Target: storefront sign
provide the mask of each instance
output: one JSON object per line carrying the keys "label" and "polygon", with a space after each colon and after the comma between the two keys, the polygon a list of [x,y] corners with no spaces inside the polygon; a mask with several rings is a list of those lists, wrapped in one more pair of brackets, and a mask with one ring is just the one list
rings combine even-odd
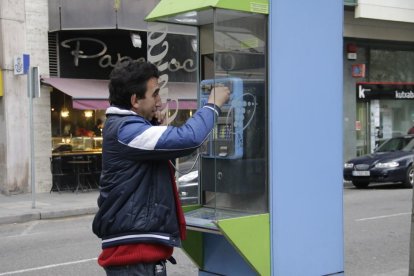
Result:
{"label": "storefront sign", "polygon": [[[78,38],[68,39],[61,42],[61,46],[65,48],[71,49],[71,54],[74,58],[74,64],[77,68],[79,65],[79,59],[98,59],[98,63],[101,68],[114,67],[119,63],[123,61],[130,60],[134,60],[128,56],[123,56],[119,53],[116,54],[118,55],[114,58],[114,62],[112,56],[106,53],[108,49],[107,45],[101,40],[88,37],[76,37]],[[95,49],[100,52],[92,53],[88,55],[82,54],[85,52],[81,48],[81,42],[86,41],[93,44],[97,44]],[[141,57],[136,60],[145,60],[145,57]]]}
{"label": "storefront sign", "polygon": [[[134,47],[131,38],[130,32],[119,30],[92,34],[87,32],[61,32],[59,35],[59,53],[60,77],[68,78],[103,79],[108,79],[111,71],[118,63],[127,60],[147,60],[147,46],[152,47],[147,41],[147,34],[140,31],[141,47]],[[182,35],[166,33],[164,41],[171,45],[167,59],[163,61],[163,65],[170,75],[170,81],[179,82],[195,82],[197,78],[196,73],[197,66],[196,62],[196,55],[191,46],[191,41],[194,40],[194,36]]]}
{"label": "storefront sign", "polygon": [[362,101],[369,101],[375,99],[384,99],[407,100],[414,100],[414,83],[402,83],[380,82],[371,82],[373,83],[366,82],[363,83],[357,83],[356,90],[357,100]]}

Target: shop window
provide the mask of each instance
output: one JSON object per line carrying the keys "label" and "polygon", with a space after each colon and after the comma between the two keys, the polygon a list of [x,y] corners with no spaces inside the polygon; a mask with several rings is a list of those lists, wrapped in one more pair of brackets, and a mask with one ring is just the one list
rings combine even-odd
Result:
{"label": "shop window", "polygon": [[386,81],[391,82],[414,82],[414,52],[407,51],[403,51],[372,49],[370,52],[370,56],[369,77],[371,82],[376,82],[374,81],[382,82]]}

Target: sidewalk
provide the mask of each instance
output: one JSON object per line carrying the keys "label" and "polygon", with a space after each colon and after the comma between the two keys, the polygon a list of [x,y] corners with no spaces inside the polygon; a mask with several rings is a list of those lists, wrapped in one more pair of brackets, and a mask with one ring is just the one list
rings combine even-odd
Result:
{"label": "sidewalk", "polygon": [[[68,192],[56,193],[58,192],[46,193],[40,193],[36,194],[35,209],[32,209],[32,197],[31,193],[6,196],[0,193],[0,224],[19,223],[34,220],[60,218],[72,216],[95,214],[98,210],[96,202],[99,194],[98,190],[77,193]],[[344,182],[344,187],[353,187],[352,182]]]}
{"label": "sidewalk", "polygon": [[7,196],[0,194],[0,224],[17,223],[25,222],[33,220],[48,219],[91,214],[95,214],[98,210],[97,205],[97,200],[99,193],[96,189],[95,191],[81,192],[76,194],[71,192],[65,192],[59,193],[55,192],[49,193],[40,193],[36,194],[35,209],[32,209],[32,196],[30,193],[26,194],[13,195]]}

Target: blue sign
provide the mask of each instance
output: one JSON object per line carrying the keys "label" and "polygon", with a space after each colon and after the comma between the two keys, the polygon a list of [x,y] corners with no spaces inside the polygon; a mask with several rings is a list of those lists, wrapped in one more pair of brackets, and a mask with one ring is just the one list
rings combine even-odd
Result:
{"label": "blue sign", "polygon": [[23,54],[14,57],[14,75],[21,75],[26,74],[29,72],[30,64],[30,55],[28,54]]}

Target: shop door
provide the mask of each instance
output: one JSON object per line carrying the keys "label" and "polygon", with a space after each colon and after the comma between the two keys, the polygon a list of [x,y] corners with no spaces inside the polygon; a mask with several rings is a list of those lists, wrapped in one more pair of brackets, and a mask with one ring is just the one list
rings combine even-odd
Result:
{"label": "shop door", "polygon": [[369,107],[369,103],[367,102],[358,102],[357,105],[356,126],[356,137],[357,141],[356,142],[357,147],[356,149],[357,153],[357,157],[368,153],[370,146],[369,147],[370,141],[370,139],[368,139],[369,135],[369,128],[368,119],[369,111],[368,113]]}

